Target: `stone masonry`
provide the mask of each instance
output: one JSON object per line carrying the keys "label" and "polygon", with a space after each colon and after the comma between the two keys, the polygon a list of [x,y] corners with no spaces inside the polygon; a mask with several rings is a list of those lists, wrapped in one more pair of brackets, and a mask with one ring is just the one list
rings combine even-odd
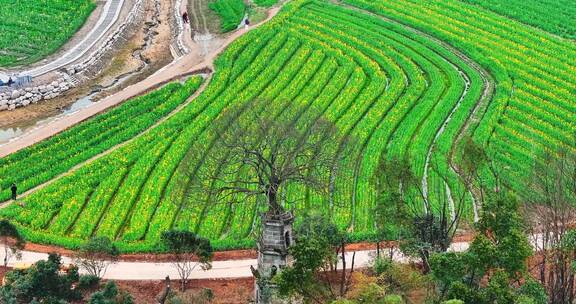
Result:
{"label": "stone masonry", "polygon": [[275,275],[288,265],[289,261],[288,248],[293,242],[293,233],[292,229],[294,218],[291,212],[286,212],[279,215],[264,214],[262,220],[262,233],[258,242],[258,277],[255,284],[256,303],[261,304],[270,304],[287,303],[276,297],[276,286],[271,281]]}

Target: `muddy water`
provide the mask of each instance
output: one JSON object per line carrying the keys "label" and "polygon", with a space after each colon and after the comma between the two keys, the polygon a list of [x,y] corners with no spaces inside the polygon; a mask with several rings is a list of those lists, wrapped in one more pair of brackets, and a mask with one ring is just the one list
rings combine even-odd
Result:
{"label": "muddy water", "polygon": [[104,86],[100,85],[96,85],[88,95],[78,98],[72,103],[51,114],[47,117],[16,123],[8,127],[0,128],[0,146],[17,139],[27,133],[39,127],[60,119],[92,105],[97,102],[102,94],[117,88],[133,77],[144,72],[151,61],[142,54],[149,49],[153,42],[154,37],[158,34],[156,30],[160,22],[160,0],[155,0],[155,11],[151,21],[144,22],[144,40],[141,46],[134,51],[132,55],[139,63],[138,68],[132,71],[117,76],[108,84]]}

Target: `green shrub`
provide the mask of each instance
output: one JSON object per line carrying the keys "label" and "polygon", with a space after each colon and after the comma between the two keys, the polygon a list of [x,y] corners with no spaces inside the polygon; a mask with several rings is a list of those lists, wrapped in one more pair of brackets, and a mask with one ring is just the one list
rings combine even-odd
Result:
{"label": "green shrub", "polygon": [[100,281],[100,278],[94,275],[81,275],[78,284],[78,288],[83,289],[91,289],[97,287]]}
{"label": "green shrub", "polygon": [[446,301],[442,302],[442,304],[464,304],[464,302],[460,300],[454,299],[453,299]]}
{"label": "green shrub", "polygon": [[384,304],[401,304],[405,303],[401,296],[397,295],[388,295],[384,298],[383,303]]}

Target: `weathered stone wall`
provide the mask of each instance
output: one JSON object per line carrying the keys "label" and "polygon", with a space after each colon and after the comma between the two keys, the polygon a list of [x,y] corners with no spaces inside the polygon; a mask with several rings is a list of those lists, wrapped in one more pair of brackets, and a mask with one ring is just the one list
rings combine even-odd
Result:
{"label": "weathered stone wall", "polygon": [[258,242],[258,268],[259,278],[255,284],[256,302],[262,304],[275,303],[284,303],[286,302],[276,297],[275,285],[271,283],[272,278],[286,266],[288,265],[288,247],[293,243],[292,227],[294,219],[292,214],[288,212],[272,218],[268,215],[264,215],[262,219],[262,233]]}

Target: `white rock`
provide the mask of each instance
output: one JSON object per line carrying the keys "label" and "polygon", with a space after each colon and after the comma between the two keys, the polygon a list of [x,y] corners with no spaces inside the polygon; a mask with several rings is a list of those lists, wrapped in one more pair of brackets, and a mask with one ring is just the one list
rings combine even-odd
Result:
{"label": "white rock", "polygon": [[16,99],[20,97],[20,92],[18,90],[14,90],[11,95],[11,99]]}
{"label": "white rock", "polygon": [[21,105],[24,106],[26,106],[30,104],[30,100],[26,99],[27,100],[22,101]]}
{"label": "white rock", "polygon": [[51,84],[51,86],[56,87],[60,86],[59,85],[58,81],[53,81]]}
{"label": "white rock", "polygon": [[8,109],[10,111],[14,110],[16,107],[16,106],[17,105],[13,104],[9,106]]}
{"label": "white rock", "polygon": [[3,111],[8,109],[8,105],[6,104],[2,104],[4,105],[0,105],[0,111]]}
{"label": "white rock", "polygon": [[33,97],[33,94],[29,92],[27,93],[23,96],[27,99],[29,99]]}

